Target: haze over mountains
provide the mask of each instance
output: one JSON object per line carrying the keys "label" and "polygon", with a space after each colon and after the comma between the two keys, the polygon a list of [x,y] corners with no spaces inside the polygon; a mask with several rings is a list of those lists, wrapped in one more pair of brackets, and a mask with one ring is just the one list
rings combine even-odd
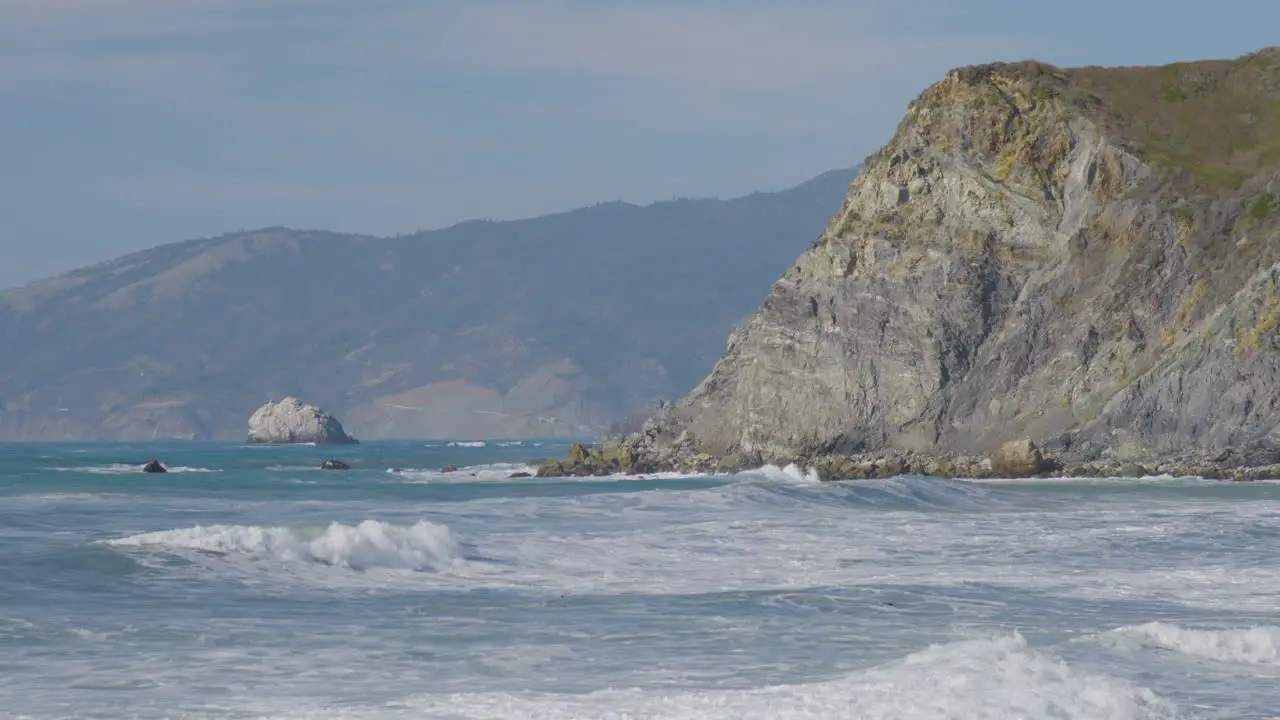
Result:
{"label": "haze over mountains", "polygon": [[615,202],[523,221],[478,221],[392,239],[275,228],[165,245],[0,294],[0,440],[244,439],[247,415],[266,401],[293,394],[335,413],[361,439],[517,437],[590,434],[655,400],[685,394],[710,370],[732,329],[757,308],[771,282],[821,231],[843,198],[855,171],[838,169],[786,191],[725,200],[677,200],[643,207]]}

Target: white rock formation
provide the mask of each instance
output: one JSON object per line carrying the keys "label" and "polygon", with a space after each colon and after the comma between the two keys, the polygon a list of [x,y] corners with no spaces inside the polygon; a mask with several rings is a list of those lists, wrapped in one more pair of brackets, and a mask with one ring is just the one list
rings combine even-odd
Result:
{"label": "white rock formation", "polygon": [[340,422],[317,407],[305,404],[293,397],[287,397],[278,402],[270,402],[255,411],[249,420],[248,442],[252,444],[286,444],[303,443],[328,444],[354,444],[358,442],[346,434]]}

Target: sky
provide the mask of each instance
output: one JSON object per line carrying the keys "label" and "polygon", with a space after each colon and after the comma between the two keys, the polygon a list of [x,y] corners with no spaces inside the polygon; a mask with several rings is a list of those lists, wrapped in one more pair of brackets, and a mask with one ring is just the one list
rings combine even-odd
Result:
{"label": "sky", "polygon": [[955,66],[1032,58],[1061,65],[1135,65],[1238,55],[1280,43],[1280,3],[1275,0],[1075,0],[1065,3],[1029,0],[0,0],[0,288],[11,286],[163,243],[273,225],[387,235],[441,227],[471,218],[516,219],[612,200],[646,203],[678,197],[729,197],[792,186],[829,169],[854,166],[890,138],[909,101]]}

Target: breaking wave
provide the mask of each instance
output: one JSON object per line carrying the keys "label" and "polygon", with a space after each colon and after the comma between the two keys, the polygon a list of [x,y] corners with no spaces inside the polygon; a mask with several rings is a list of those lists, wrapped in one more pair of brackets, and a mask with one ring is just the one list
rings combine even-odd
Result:
{"label": "breaking wave", "polygon": [[187,551],[290,563],[315,563],[357,570],[381,568],[425,571],[442,569],[457,564],[461,558],[459,545],[447,527],[423,520],[407,527],[367,519],[355,526],[335,522],[321,527],[267,527],[226,525],[202,526],[140,534],[103,542],[114,548],[156,550],[181,553]]}
{"label": "breaking wave", "polygon": [[1192,629],[1161,622],[1153,622],[1140,625],[1122,627],[1098,637],[1109,645],[1127,649],[1154,649],[1168,651],[1187,657],[1220,662],[1280,668],[1280,627],[1268,626],[1257,626],[1246,628],[1213,630],[1207,629]]}
{"label": "breaking wave", "polygon": [[457,442],[450,442],[446,445],[449,447],[478,448],[482,448],[487,446],[486,441],[461,441]]}
{"label": "breaking wave", "polygon": [[520,463],[495,463],[491,464],[462,467],[449,472],[437,469],[391,468],[387,472],[414,482],[472,482],[482,480],[508,480],[511,475],[519,473],[534,475],[539,470],[537,466]]}
{"label": "breaking wave", "polygon": [[758,469],[741,473],[739,474],[744,477],[759,475],[770,481],[789,484],[816,484],[822,481],[815,470],[810,469],[806,471],[795,464],[790,464],[784,467],[779,467],[775,465],[766,465]]}
{"label": "breaking wave", "polygon": [[524,718],[552,719],[588,717],[611,718],[737,719],[854,717],[868,719],[956,720],[966,718],[1051,718],[1090,720],[1169,720],[1179,716],[1174,706],[1151,691],[1119,678],[1081,670],[1047,654],[1029,648],[1023,636],[1017,635],[936,645],[889,664],[821,683],[773,686],[749,690],[663,691],[646,690],[602,691],[583,695],[468,693],[419,697],[413,703],[416,712],[490,720]]}
{"label": "breaking wave", "polygon": [[[110,465],[100,466],[74,467],[58,467],[52,469],[61,472],[72,472],[104,475],[139,474],[143,473],[142,464],[133,464],[115,463]],[[223,471],[220,469],[180,466],[166,466],[166,470],[170,473],[216,473]]]}

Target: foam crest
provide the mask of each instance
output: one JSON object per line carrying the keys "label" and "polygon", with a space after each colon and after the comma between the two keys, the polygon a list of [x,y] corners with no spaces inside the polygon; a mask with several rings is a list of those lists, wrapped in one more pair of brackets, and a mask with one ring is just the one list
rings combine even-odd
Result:
{"label": "foam crest", "polygon": [[[143,474],[142,464],[131,464],[115,463],[110,465],[100,466],[74,467],[58,467],[53,469],[60,472],[71,472],[104,475]],[[222,472],[222,470],[209,468],[181,466],[165,467],[169,473],[213,473]]]}
{"label": "foam crest", "polygon": [[1119,628],[1101,637],[1105,642],[1123,648],[1150,648],[1169,651],[1188,657],[1213,661],[1280,668],[1280,627],[1268,626],[1218,630],[1192,629],[1161,622],[1152,622],[1140,625]]}
{"label": "foam crest", "polygon": [[487,443],[484,441],[460,441],[458,442],[450,442],[446,445],[449,447],[476,448],[481,448],[486,447]]}
{"label": "foam crest", "polygon": [[783,467],[772,465],[766,465],[756,470],[742,473],[743,476],[760,475],[773,482],[803,485],[820,483],[820,477],[814,469],[804,470],[794,463]]}
{"label": "foam crest", "polygon": [[523,473],[530,475],[537,474],[538,466],[520,463],[495,463],[491,464],[463,467],[447,473],[439,469],[390,468],[387,472],[412,482],[465,482],[507,480],[512,474]]}
{"label": "foam crest", "polygon": [[447,527],[423,521],[407,527],[367,520],[353,526],[335,522],[320,529],[223,525],[205,526],[140,534],[108,541],[104,544],[120,548],[157,549],[169,551],[194,551],[224,555],[246,556],[252,559],[302,563],[315,563],[357,570],[380,568],[415,570],[438,570],[460,562],[459,546]]}
{"label": "foam crest", "polygon": [[1067,720],[1167,720],[1177,717],[1176,708],[1151,691],[1115,677],[1079,670],[1060,660],[1029,648],[1024,638],[1018,635],[937,645],[890,664],[822,683],[774,686],[748,690],[663,691],[655,690],[602,691],[584,695],[522,694],[497,693],[426,696],[411,703],[429,717],[442,716],[488,720],[525,718],[545,720],[588,717],[615,719],[667,718],[695,720],[713,718],[802,720],[812,718],[855,717],[870,720],[884,719],[943,720],[1052,717]]}

